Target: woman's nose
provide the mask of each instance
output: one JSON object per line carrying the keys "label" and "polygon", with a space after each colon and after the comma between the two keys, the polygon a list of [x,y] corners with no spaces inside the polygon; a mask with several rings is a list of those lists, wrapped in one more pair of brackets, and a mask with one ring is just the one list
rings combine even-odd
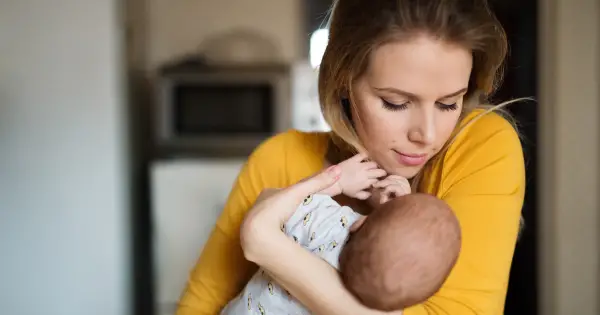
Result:
{"label": "woman's nose", "polygon": [[413,116],[411,127],[408,133],[408,137],[410,141],[424,145],[431,145],[435,140],[435,118],[434,111],[426,108],[421,108],[423,109],[416,110]]}

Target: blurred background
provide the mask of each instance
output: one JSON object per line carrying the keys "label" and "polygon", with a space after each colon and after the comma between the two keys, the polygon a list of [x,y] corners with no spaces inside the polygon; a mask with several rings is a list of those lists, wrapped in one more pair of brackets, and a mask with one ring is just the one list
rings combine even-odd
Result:
{"label": "blurred background", "polygon": [[[319,112],[316,87],[317,69],[328,38],[324,22],[331,0],[168,0],[86,1],[0,0],[0,314],[84,314],[89,315],[172,314],[186,279],[224,203],[232,183],[249,152],[264,138],[285,129],[328,130]],[[506,80],[495,98],[499,101],[522,96],[533,97],[538,101],[517,104],[510,108],[520,125],[527,162],[528,191],[523,211],[527,226],[516,248],[505,314],[600,315],[600,252],[599,149],[600,5],[597,0],[491,1],[492,7],[506,29],[511,46]]]}

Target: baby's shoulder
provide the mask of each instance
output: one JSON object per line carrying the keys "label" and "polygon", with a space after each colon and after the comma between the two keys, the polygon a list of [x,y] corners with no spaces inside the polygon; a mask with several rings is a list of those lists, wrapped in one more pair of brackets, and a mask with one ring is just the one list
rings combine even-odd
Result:
{"label": "baby's shoulder", "polygon": [[291,221],[298,221],[308,216],[315,217],[311,214],[319,215],[321,216],[326,214],[330,214],[334,212],[338,212],[342,210],[340,204],[336,202],[333,198],[327,195],[323,194],[313,194],[307,196],[302,200],[293,216],[291,217]]}
{"label": "baby's shoulder", "polygon": [[302,220],[304,224],[316,227],[323,225],[327,225],[333,222],[342,222],[344,225],[351,224],[362,216],[350,207],[341,205],[330,196],[321,194],[314,194],[306,197],[299,207],[295,216],[297,220]]}

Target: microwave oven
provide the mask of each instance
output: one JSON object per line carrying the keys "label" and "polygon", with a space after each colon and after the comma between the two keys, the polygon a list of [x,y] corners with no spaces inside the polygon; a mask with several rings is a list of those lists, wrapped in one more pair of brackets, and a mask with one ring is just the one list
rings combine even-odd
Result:
{"label": "microwave oven", "polygon": [[155,116],[155,143],[158,155],[227,156],[247,156],[263,141],[273,135],[291,128],[291,105],[290,68],[284,65],[258,65],[254,66],[216,66],[188,69],[180,69],[159,74],[156,88],[157,94]]}

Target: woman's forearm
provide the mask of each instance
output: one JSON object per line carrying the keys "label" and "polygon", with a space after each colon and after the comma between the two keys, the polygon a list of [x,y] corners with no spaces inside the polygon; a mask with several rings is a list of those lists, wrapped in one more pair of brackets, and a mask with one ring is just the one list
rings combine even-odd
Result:
{"label": "woman's forearm", "polygon": [[278,190],[263,191],[252,208],[246,215],[240,229],[240,243],[246,259],[259,265],[313,313],[327,315],[382,315],[387,313],[372,310],[364,306],[346,290],[336,270],[326,262],[288,238],[280,229],[281,223],[287,221],[305,196],[325,191],[339,180],[340,167],[327,170],[308,179],[286,188]]}
{"label": "woman's forearm", "polygon": [[380,315],[385,313],[369,309],[363,305],[349,293],[343,285],[336,269],[331,266],[325,261],[304,249],[279,231],[263,231],[261,239],[254,240],[262,245],[256,253],[249,253],[248,258],[266,270],[285,289],[315,314],[332,315],[350,315],[354,314],[361,315]]}
{"label": "woman's forearm", "polygon": [[325,261],[304,249],[281,233],[269,233],[273,235],[263,242],[264,246],[255,262],[273,276],[277,283],[281,285],[312,312],[318,315],[338,315],[367,314],[371,311],[359,303],[344,287],[336,270]]}

